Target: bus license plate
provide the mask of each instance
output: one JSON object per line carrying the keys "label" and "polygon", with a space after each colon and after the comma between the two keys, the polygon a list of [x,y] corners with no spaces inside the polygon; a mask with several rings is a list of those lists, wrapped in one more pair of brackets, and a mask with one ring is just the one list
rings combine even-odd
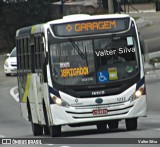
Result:
{"label": "bus license plate", "polygon": [[107,109],[96,109],[98,110],[94,110],[92,111],[93,115],[94,115],[107,114],[108,113]]}

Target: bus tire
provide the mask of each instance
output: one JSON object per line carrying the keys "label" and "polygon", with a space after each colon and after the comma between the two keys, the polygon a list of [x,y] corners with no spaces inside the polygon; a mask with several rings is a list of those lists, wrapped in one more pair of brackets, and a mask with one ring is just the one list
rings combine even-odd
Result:
{"label": "bus tire", "polygon": [[131,118],[129,119],[125,119],[126,126],[127,130],[136,130],[137,128],[137,118]]}
{"label": "bus tire", "polygon": [[50,130],[48,125],[44,125],[43,127],[44,131],[45,136],[46,135],[50,135]]}
{"label": "bus tire", "polygon": [[117,120],[112,120],[108,122],[108,125],[109,129],[118,129],[119,123],[119,121]]}
{"label": "bus tire", "polygon": [[43,126],[39,125],[40,124],[36,124],[32,122],[31,121],[33,134],[35,136],[43,135]]}
{"label": "bus tire", "polygon": [[28,114],[28,118],[30,122],[31,120],[32,131],[34,136],[43,135],[43,126],[42,126],[38,124],[33,123],[32,117],[31,110],[29,102],[29,100],[27,97],[27,104]]}
{"label": "bus tire", "polygon": [[107,125],[105,122],[100,122],[102,123],[97,123],[97,131],[100,133],[104,133],[106,131]]}
{"label": "bus tire", "polygon": [[61,125],[56,125],[58,126],[50,126],[50,133],[51,137],[60,137],[61,135]]}

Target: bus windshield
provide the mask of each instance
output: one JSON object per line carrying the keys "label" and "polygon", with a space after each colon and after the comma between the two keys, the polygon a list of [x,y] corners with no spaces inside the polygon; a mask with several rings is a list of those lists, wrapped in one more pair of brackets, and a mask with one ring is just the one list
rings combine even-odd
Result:
{"label": "bus windshield", "polygon": [[129,79],[137,74],[139,70],[138,63],[138,55],[137,42],[135,36],[112,37],[99,38],[95,39],[76,41],[69,41],[50,44],[50,48],[51,66],[52,70],[53,80],[57,83],[61,85],[84,85],[101,84],[105,84],[118,81],[125,80]]}

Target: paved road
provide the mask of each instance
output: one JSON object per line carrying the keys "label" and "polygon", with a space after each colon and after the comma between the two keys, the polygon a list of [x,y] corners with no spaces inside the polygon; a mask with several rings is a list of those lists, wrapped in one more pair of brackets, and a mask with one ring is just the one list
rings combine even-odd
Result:
{"label": "paved road", "polygon": [[[62,127],[63,134],[62,132],[62,137],[73,138],[101,138],[155,138],[160,137],[160,116],[159,118],[160,112],[160,93],[159,95],[160,87],[160,79],[151,80],[147,80],[147,84],[148,104],[148,116],[145,118],[140,118],[139,121],[138,131],[126,131],[125,128],[124,121],[120,121],[120,126],[118,130],[108,130],[103,134],[97,134],[96,127],[94,126],[88,127],[76,128]],[[29,137],[33,137],[31,129],[30,123],[25,121],[21,116],[20,112],[19,105],[10,95],[10,89],[17,85],[16,77],[5,77],[3,70],[4,57],[0,59],[0,137],[23,137],[21,138]],[[157,22],[152,25],[147,27],[140,30],[143,37],[146,41],[149,49],[149,52],[153,52],[159,50],[160,42],[160,30],[159,23]],[[83,146],[90,147],[97,147],[96,143],[91,145],[85,145]],[[79,147],[83,145],[81,145],[73,145],[69,144],[68,147]],[[109,146],[113,147],[118,146],[116,145],[97,145],[103,147]],[[135,145],[138,146],[150,147],[152,145]],[[64,145],[52,145],[55,147],[59,147]],[[118,145],[124,147],[129,145]],[[158,147],[160,145],[153,145]],[[48,135],[43,137],[49,137]],[[129,146],[134,146],[133,144]]]}
{"label": "paved road", "polygon": [[[120,121],[120,126],[118,130],[106,130],[106,132],[102,134],[98,134],[95,126],[78,128],[71,128],[66,126],[62,128],[63,134],[62,132],[62,137],[69,138],[81,138],[79,139],[88,138],[142,138],[155,138],[160,137],[160,116],[159,118],[160,112],[160,99],[159,95],[160,87],[160,79],[153,80],[149,79],[151,80],[147,80],[148,105],[148,117],[142,118],[139,119],[139,123],[138,130],[136,131],[126,131],[124,121]],[[11,96],[10,93],[10,89],[15,86],[17,85],[15,76],[11,77],[5,77],[4,73],[3,72],[3,68],[4,58],[1,57],[0,60],[0,137],[23,137],[21,138],[29,137],[33,137],[31,129],[30,123],[25,121],[21,116],[20,112],[19,105]],[[79,147],[82,145],[69,145],[67,146],[74,147]],[[95,145],[86,145],[84,146],[91,147],[96,147],[98,146],[94,144]],[[59,147],[64,145],[52,145],[55,147]],[[105,145],[97,145],[102,147],[107,146]],[[108,145],[111,146],[117,146],[115,145]],[[45,137],[50,137],[48,136],[42,136]]]}
{"label": "paved road", "polygon": [[19,104],[11,97],[10,93],[10,89],[16,85],[17,85],[17,82],[16,77],[8,77],[6,78],[3,71],[4,58],[0,57],[0,136],[7,136],[5,137],[14,136],[22,136],[22,137],[27,134],[25,132],[29,130],[30,129],[28,125],[27,127],[27,124],[21,116],[19,108]]}

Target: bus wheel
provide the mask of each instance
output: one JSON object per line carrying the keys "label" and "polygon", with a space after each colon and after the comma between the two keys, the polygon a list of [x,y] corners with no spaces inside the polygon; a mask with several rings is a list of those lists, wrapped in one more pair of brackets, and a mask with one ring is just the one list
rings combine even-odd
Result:
{"label": "bus wheel", "polygon": [[118,129],[119,121],[117,120],[112,120],[108,122],[108,125],[109,129]]}
{"label": "bus wheel", "polygon": [[43,106],[44,114],[46,125],[43,126],[45,136],[46,135],[50,135],[50,129],[48,123],[48,117],[45,104],[43,101]]}
{"label": "bus wheel", "polygon": [[61,136],[61,125],[57,125],[59,126],[50,126],[50,133],[51,137],[57,137]]}
{"label": "bus wheel", "polygon": [[36,124],[32,122],[31,125],[32,123],[32,128],[33,134],[34,136],[43,135],[43,126],[42,126],[38,124]]}
{"label": "bus wheel", "polygon": [[27,105],[28,109],[29,119],[31,121],[32,131],[34,136],[43,135],[43,126],[42,126],[38,124],[33,123],[32,114],[31,116],[31,111],[29,103],[29,101],[27,98]]}
{"label": "bus wheel", "polygon": [[100,133],[104,133],[106,130],[107,124],[104,122],[100,123],[98,123],[97,126],[97,131]]}
{"label": "bus wheel", "polygon": [[127,130],[136,130],[137,128],[137,118],[132,118],[130,119],[125,119],[126,125]]}

